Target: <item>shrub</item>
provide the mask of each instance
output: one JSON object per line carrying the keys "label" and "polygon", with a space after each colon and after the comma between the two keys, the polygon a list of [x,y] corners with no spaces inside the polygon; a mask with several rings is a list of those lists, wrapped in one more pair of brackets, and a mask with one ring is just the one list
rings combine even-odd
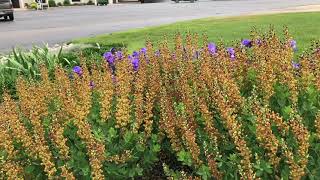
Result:
{"label": "shrub", "polygon": [[32,9],[36,10],[38,7],[37,3],[33,2],[29,4],[31,5],[27,6],[31,9]]}
{"label": "shrub", "polygon": [[28,3],[24,3],[24,7],[28,9],[30,9],[30,5]]}
{"label": "shrub", "polygon": [[57,6],[55,0],[50,0],[48,1],[49,7],[56,7]]}
{"label": "shrub", "polygon": [[70,6],[71,5],[70,0],[64,0],[63,3],[64,6]]}
{"label": "shrub", "polygon": [[151,43],[147,43],[147,47],[130,55],[116,50],[103,54],[107,64],[87,66],[82,63],[67,70],[57,67],[51,77],[44,66],[40,67],[41,81],[28,81],[19,77],[17,84],[18,99],[14,100],[6,93],[0,108],[0,141],[3,177],[14,178],[20,177],[41,178],[89,179],[93,177],[100,179],[111,177],[115,179],[163,179],[167,178],[182,179],[276,179],[297,179],[306,178],[319,179],[320,151],[319,147],[320,137],[320,49],[316,46],[298,62],[292,62],[295,46],[289,35],[282,42],[272,31],[265,36],[259,36],[252,32],[252,40],[244,40],[241,46],[226,48],[207,42],[199,49],[196,36],[187,35],[185,46],[181,36],[177,34],[175,50],[171,52],[166,41],[160,44],[160,51],[154,51]]}
{"label": "shrub", "polygon": [[95,5],[93,1],[91,0],[89,0],[87,4],[88,5]]}
{"label": "shrub", "polygon": [[59,6],[63,6],[64,5],[60,2],[58,2],[57,5],[57,6],[61,7]]}
{"label": "shrub", "polygon": [[98,0],[97,3],[99,5],[107,5],[108,4],[108,0]]}

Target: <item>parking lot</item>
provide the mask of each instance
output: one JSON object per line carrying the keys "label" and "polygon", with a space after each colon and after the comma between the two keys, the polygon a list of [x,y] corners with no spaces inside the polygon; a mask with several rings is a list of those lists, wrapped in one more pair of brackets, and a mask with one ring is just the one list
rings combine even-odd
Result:
{"label": "parking lot", "polygon": [[185,2],[177,4],[173,2],[169,1],[161,3],[139,4],[135,3],[131,4],[120,4],[109,6],[103,6],[99,7],[93,6],[71,7],[52,8],[48,10],[40,11],[28,11],[20,10],[15,12],[15,22],[0,21],[0,51],[6,51],[15,46],[31,47],[34,43],[38,45],[45,42],[52,44],[68,41],[76,38],[131,29],[164,24],[185,20],[215,16],[231,16],[285,9],[303,5],[320,4],[320,0],[280,0],[232,0],[223,0],[221,1],[202,1],[194,3]]}

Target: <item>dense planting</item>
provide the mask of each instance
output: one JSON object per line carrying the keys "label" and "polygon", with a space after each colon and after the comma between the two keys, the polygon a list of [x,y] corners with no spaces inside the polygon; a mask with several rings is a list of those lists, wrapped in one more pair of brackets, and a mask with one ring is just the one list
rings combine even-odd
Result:
{"label": "dense planting", "polygon": [[320,179],[320,173],[320,48],[315,44],[310,54],[302,56],[298,62],[293,60],[297,44],[286,32],[286,39],[280,40],[272,31],[263,37],[253,33],[251,40],[243,40],[239,46],[226,48],[221,45],[206,42],[203,47],[199,49],[197,35],[187,35],[185,45],[181,36],[177,35],[175,50],[171,52],[166,41],[159,45],[160,49],[155,52],[151,43],[147,43],[147,47],[130,55],[120,51],[112,50],[104,54],[105,63],[89,64],[83,63],[68,71],[58,66],[51,74],[44,65],[40,67],[41,81],[36,81],[19,78],[16,85],[17,98],[13,99],[8,93],[4,93],[3,101],[0,107],[0,149],[1,165],[0,178],[11,179],[59,178],[72,179],[126,179],[130,177],[150,179],[163,179],[167,178],[182,179],[290,179]]}

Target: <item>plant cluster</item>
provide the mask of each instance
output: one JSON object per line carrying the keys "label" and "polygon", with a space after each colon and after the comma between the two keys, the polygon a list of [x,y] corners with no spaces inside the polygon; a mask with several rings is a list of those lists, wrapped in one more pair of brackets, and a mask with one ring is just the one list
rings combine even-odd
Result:
{"label": "plant cluster", "polygon": [[63,3],[64,6],[70,6],[71,4],[70,0],[64,0]]}
{"label": "plant cluster", "polygon": [[41,47],[34,46],[28,53],[20,49],[13,49],[12,53],[6,56],[2,56],[0,59],[0,96],[2,95],[3,89],[7,89],[14,97],[15,95],[15,88],[16,80],[18,76],[22,76],[28,79],[40,79],[40,74],[39,67],[41,64],[46,66],[49,71],[49,73],[53,73],[55,67],[58,66],[69,69],[71,68],[80,62],[80,57],[86,58],[86,64],[90,65],[95,63],[96,64],[99,60],[102,61],[101,58],[102,54],[108,50],[113,47],[120,47],[124,46],[120,44],[104,45],[91,45],[87,47],[82,47],[69,50],[63,50],[62,47],[55,52],[47,46]]}
{"label": "plant cluster", "polygon": [[48,1],[49,7],[57,7],[57,5],[55,1],[56,0],[50,0]]}
{"label": "plant cluster", "polygon": [[320,179],[320,154],[320,53],[319,44],[315,44],[311,53],[301,57],[300,61],[293,61],[297,43],[285,32],[286,39],[280,40],[272,30],[262,37],[253,31],[251,40],[244,40],[236,47],[225,48],[222,44],[218,45],[207,42],[205,36],[203,48],[198,48],[198,35],[187,35],[185,45],[181,36],[177,35],[175,41],[175,50],[171,51],[166,40],[159,45],[160,49],[156,52],[148,41],[146,47],[130,55],[124,52],[113,49],[103,55],[106,63],[85,65],[85,61],[69,70],[57,67],[51,75],[43,65],[40,69],[41,77],[39,81],[28,81],[20,77],[17,82],[17,100],[13,99],[8,93],[4,94],[0,110],[1,114],[0,119],[0,178],[11,179],[59,178],[72,179],[120,179],[144,177],[151,179],[167,178],[184,179]]}

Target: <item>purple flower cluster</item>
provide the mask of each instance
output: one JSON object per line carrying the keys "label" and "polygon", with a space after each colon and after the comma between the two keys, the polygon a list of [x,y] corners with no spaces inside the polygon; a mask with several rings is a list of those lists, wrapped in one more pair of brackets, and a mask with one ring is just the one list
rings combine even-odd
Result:
{"label": "purple flower cluster", "polygon": [[141,48],[140,52],[145,55],[146,55],[147,51],[147,48],[143,47],[145,48]]}
{"label": "purple flower cluster", "polygon": [[106,52],[106,54],[105,52],[103,56],[104,58],[108,63],[110,65],[114,64],[115,60],[115,57],[112,52]]}
{"label": "purple flower cluster", "polygon": [[73,72],[77,74],[79,75],[77,76],[82,76],[83,72],[81,67],[79,66],[74,66],[73,68]]}
{"label": "purple flower cluster", "polygon": [[[72,70],[73,70],[74,73],[81,77],[83,75],[83,71],[81,67],[79,66],[74,66]],[[92,90],[95,86],[94,82],[92,81],[90,81],[89,85]],[[72,74],[68,76],[70,77],[68,78],[73,79],[73,75]]]}
{"label": "purple flower cluster", "polygon": [[227,51],[230,56],[231,60],[235,60],[236,56],[235,51],[233,47],[229,47],[228,49],[227,47]]}
{"label": "purple flower cluster", "polygon": [[246,47],[249,48],[253,47],[252,46],[252,41],[248,39],[243,39],[245,40],[242,40],[241,44]]}
{"label": "purple flower cluster", "polygon": [[297,42],[295,40],[291,40],[290,43],[291,48],[295,51],[297,51]]}
{"label": "purple flower cluster", "polygon": [[262,40],[260,39],[258,39],[255,41],[256,45],[261,46],[262,44]]}
{"label": "purple flower cluster", "polygon": [[302,64],[292,61],[292,65],[294,69],[300,69],[301,65]]}
{"label": "purple flower cluster", "polygon": [[216,44],[212,43],[209,43],[208,45],[208,49],[211,55],[213,55],[217,53],[217,48]]}
{"label": "purple flower cluster", "polygon": [[155,56],[158,57],[160,56],[160,50],[158,50],[155,52]]}

